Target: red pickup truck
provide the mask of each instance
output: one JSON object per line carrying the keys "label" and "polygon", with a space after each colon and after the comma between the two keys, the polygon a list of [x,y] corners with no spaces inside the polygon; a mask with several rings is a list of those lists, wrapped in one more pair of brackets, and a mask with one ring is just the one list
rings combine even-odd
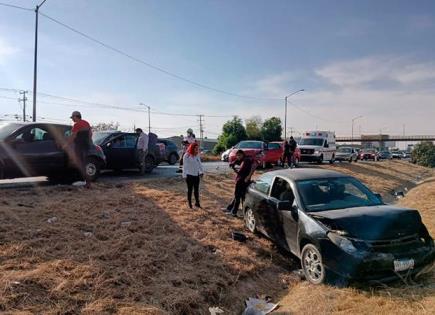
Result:
{"label": "red pickup truck", "polygon": [[248,157],[256,161],[260,167],[265,168],[273,164],[278,165],[280,164],[281,158],[283,153],[283,149],[281,143],[276,142],[268,143],[261,141],[249,140],[240,142],[235,146],[234,146],[229,155],[229,164],[233,163],[236,159],[236,154],[237,150],[243,150]]}

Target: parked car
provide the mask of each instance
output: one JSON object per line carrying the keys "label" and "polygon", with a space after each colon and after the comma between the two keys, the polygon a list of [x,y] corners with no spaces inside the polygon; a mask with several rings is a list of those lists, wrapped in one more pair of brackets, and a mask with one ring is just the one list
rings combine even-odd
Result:
{"label": "parked car", "polygon": [[140,166],[137,161],[137,148],[138,134],[134,133],[129,133],[117,131],[105,131],[103,132],[95,132],[93,135],[93,141],[101,147],[106,157],[106,169],[109,169],[119,171],[126,169],[139,169],[141,173],[149,173],[156,167],[162,159],[160,155],[160,149],[157,143],[157,137],[153,140],[151,135],[148,148],[148,153],[145,158],[145,164],[144,168],[140,169]]}
{"label": "parked car", "polygon": [[158,143],[159,143],[163,144],[165,149],[164,151],[163,160],[167,162],[171,165],[172,165],[176,164],[179,160],[178,148],[176,144],[173,142],[169,140],[165,139],[158,139]]}
{"label": "parked car", "polygon": [[358,155],[356,151],[353,147],[341,147],[337,149],[335,157],[335,160],[338,161],[342,162],[343,161],[347,161],[350,163],[354,161],[355,162],[357,162],[358,158]]}
{"label": "parked car", "polygon": [[229,163],[233,163],[236,159],[236,153],[239,149],[244,151],[246,155],[251,158],[257,162],[259,166],[265,168],[274,164],[279,165],[281,159],[283,151],[282,147],[276,143],[268,143],[261,141],[249,140],[240,142],[235,146],[234,146],[229,155]]}
{"label": "parked car", "polygon": [[364,149],[360,151],[359,156],[359,160],[369,160],[378,161],[378,152],[374,149]]}
{"label": "parked car", "polygon": [[402,152],[400,151],[392,151],[391,153],[392,159],[401,159],[403,156]]}
{"label": "parked car", "polygon": [[234,149],[232,148],[230,148],[228,149],[221,154],[221,161],[228,162],[230,152]]}
{"label": "parked car", "polygon": [[355,178],[335,171],[309,168],[305,169],[282,170],[265,173],[249,186],[243,209],[245,225],[252,232],[259,232],[270,238],[279,246],[289,251],[301,259],[301,264],[307,280],[314,284],[337,281],[346,283],[350,280],[363,280],[386,281],[420,272],[424,267],[432,264],[435,257],[434,243],[422,221],[418,211],[410,209],[384,204],[379,194],[375,194]]}
{"label": "parked car", "polygon": [[392,156],[390,152],[385,150],[384,151],[380,151],[378,154],[378,158],[381,160],[388,160],[392,159]]}
{"label": "parked car", "polygon": [[[0,178],[10,178],[36,176],[47,176],[49,180],[69,180],[75,178],[77,173],[72,162],[72,157],[68,150],[62,148],[66,142],[66,138],[71,135],[71,126],[59,124],[41,123],[0,123]],[[100,146],[92,145],[88,151],[85,167],[87,174],[91,180],[95,180],[99,175],[101,168],[105,166],[106,158]]]}

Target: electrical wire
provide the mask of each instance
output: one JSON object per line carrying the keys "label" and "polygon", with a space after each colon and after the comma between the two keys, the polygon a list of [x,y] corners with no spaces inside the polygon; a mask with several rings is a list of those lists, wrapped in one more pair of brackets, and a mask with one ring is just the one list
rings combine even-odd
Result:
{"label": "electrical wire", "polygon": [[276,100],[283,100],[279,98],[266,98],[243,95],[227,91],[204,84],[187,78],[178,74],[169,71],[159,66],[154,65],[139,58],[135,57],[124,51],[101,41],[60,21],[45,14],[41,12],[39,13],[49,20],[79,35],[89,40],[98,44],[103,47],[123,56],[129,59],[146,66],[152,69],[160,72],[177,79],[188,83],[201,88],[210,90],[219,93],[224,94],[235,97],[248,99],[263,100],[267,101]]}
{"label": "electrical wire", "polygon": [[8,7],[22,10],[29,11],[34,11],[33,9],[29,8],[27,8],[19,6],[6,3],[0,3],[0,6]]}

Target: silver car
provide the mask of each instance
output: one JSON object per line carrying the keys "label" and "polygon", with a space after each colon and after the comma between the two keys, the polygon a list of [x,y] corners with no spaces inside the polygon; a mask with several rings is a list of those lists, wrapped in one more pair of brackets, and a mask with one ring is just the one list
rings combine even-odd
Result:
{"label": "silver car", "polygon": [[338,161],[343,162],[341,161],[346,161],[350,163],[354,161],[355,162],[357,162],[358,158],[358,155],[356,149],[352,147],[341,147],[337,149],[335,157],[335,160]]}

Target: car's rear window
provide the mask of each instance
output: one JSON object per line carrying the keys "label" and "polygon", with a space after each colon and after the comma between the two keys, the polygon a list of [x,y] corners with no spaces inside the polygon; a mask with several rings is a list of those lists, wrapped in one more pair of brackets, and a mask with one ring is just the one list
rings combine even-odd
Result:
{"label": "car's rear window", "polygon": [[263,143],[258,141],[241,141],[237,147],[240,149],[262,149],[263,147]]}

